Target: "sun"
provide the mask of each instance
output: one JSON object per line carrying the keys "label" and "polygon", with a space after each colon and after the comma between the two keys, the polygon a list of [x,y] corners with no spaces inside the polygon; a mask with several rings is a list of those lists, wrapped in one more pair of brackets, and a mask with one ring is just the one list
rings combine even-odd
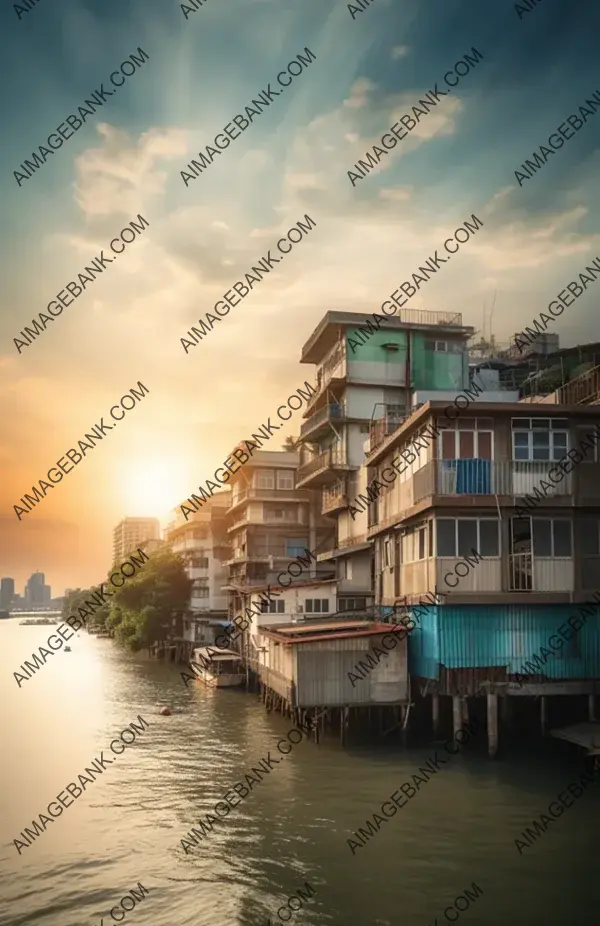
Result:
{"label": "sun", "polygon": [[128,515],[133,516],[140,516],[144,515],[160,517],[165,515],[178,504],[186,493],[189,481],[188,469],[182,462],[175,459],[167,459],[155,460],[141,459],[134,464],[130,464],[121,484]]}

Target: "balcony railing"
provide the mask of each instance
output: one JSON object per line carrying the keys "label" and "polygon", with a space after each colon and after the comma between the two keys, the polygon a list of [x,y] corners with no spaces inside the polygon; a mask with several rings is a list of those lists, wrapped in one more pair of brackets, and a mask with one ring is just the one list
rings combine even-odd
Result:
{"label": "balcony railing", "polygon": [[317,455],[301,464],[298,470],[298,479],[304,479],[322,469],[326,469],[340,467],[344,467],[348,465],[345,451],[341,449],[332,448],[322,453]]}
{"label": "balcony railing", "polygon": [[324,514],[347,507],[348,503],[348,496],[345,481],[342,480],[329,487],[324,487],[322,491],[322,513]]}
{"label": "balcony railing", "polygon": [[344,419],[346,413],[344,405],[339,403],[330,403],[312,415],[301,425],[300,433],[302,437],[315,430],[321,425],[331,421]]}
{"label": "balcony railing", "polygon": [[560,404],[595,404],[600,398],[600,366],[595,366],[570,382],[564,386],[558,389],[558,400]]}
{"label": "balcony railing", "polygon": [[434,325],[463,326],[461,313],[456,313],[451,311],[443,312],[409,309],[402,309],[393,316],[405,324],[430,325]]}
{"label": "balcony railing", "polygon": [[391,435],[406,419],[406,415],[394,414],[388,414],[372,422],[370,429],[370,436],[369,453],[373,453],[375,449],[383,443],[387,437]]}
{"label": "balcony railing", "polygon": [[559,484],[555,485],[548,477],[549,471],[557,464],[553,461],[500,461],[481,459],[433,460],[414,474],[414,503],[432,495],[456,496],[467,495],[491,495],[520,496],[531,495],[537,497],[535,491],[543,480],[546,486],[541,496],[567,496],[571,494],[571,475],[567,473]]}

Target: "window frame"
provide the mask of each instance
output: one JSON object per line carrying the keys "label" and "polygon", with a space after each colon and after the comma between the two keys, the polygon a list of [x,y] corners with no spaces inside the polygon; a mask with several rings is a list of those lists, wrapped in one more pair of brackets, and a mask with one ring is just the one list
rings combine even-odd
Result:
{"label": "window frame", "polygon": [[[463,558],[471,553],[470,549],[467,553],[459,553],[459,532],[458,525],[459,521],[475,522],[477,526],[477,539],[475,548],[479,556],[488,559],[496,559],[501,558],[502,554],[501,537],[500,526],[501,522],[498,518],[478,517],[442,517],[435,519],[435,554],[436,558]],[[439,547],[438,524],[441,522],[454,522],[454,554],[439,553]],[[496,524],[497,552],[492,554],[485,554],[481,552],[481,522],[490,522]]]}

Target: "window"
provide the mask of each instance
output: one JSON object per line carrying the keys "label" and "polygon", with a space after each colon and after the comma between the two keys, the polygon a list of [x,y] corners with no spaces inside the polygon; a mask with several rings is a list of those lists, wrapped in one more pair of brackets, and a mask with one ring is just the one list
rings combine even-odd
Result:
{"label": "window", "polygon": [[282,490],[294,490],[294,473],[292,472],[281,470],[277,470],[277,489]]}
{"label": "window", "polygon": [[597,518],[582,518],[580,522],[581,551],[583,555],[597,556],[600,555],[600,520]]}
{"label": "window", "polygon": [[306,613],[329,613],[330,610],[329,605],[329,599],[306,599],[305,604],[305,609]]}
{"label": "window", "polygon": [[352,567],[352,562],[350,558],[346,558],[339,560],[339,578],[351,580],[353,576]]}
{"label": "window", "polygon": [[568,557],[572,556],[571,531],[571,522],[566,519],[552,519],[532,518],[532,529],[533,551],[535,556],[552,558],[563,557]]}
{"label": "window", "polygon": [[427,538],[427,525],[423,526],[403,535],[402,540],[402,562],[407,563],[425,559],[428,547]]}
{"label": "window", "polygon": [[473,548],[482,556],[499,556],[499,519],[461,519],[440,518],[436,520],[437,528],[437,556],[457,557],[472,554]]}
{"label": "window", "polygon": [[384,541],[383,550],[383,564],[386,568],[392,565],[391,550],[391,541],[387,537]]}
{"label": "window", "polygon": [[261,601],[261,613],[269,613],[273,614],[278,613],[285,613],[285,602],[282,600],[278,600],[276,601]]}
{"label": "window", "polygon": [[568,451],[568,420],[564,419],[525,418],[521,419],[512,419],[513,447],[513,460],[518,461],[555,461],[561,459]]}
{"label": "window", "polygon": [[455,428],[443,431],[440,445],[440,455],[442,460],[473,459],[482,459],[491,460],[493,456],[493,427],[489,419],[467,419],[460,420]]}
{"label": "window", "polygon": [[190,559],[190,566],[193,568],[202,568],[207,569],[209,566],[209,561],[207,557],[201,557],[195,556]]}
{"label": "window", "polygon": [[274,489],[275,485],[275,476],[273,470],[258,470],[255,475],[255,487],[261,489]]}
{"label": "window", "polygon": [[351,611],[366,610],[366,598],[354,597],[349,598],[340,598],[338,603],[340,611]]}
{"label": "window", "polygon": [[192,597],[199,598],[208,598],[210,593],[209,592],[209,588],[205,587],[193,587]]}
{"label": "window", "polygon": [[305,555],[308,544],[307,540],[303,539],[285,539],[285,556],[294,558]]}

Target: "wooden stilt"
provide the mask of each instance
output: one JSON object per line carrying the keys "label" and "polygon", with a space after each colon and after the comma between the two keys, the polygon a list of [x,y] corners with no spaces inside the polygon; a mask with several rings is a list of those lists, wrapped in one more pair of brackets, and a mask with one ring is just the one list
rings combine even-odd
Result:
{"label": "wooden stilt", "polygon": [[462,700],[462,726],[468,726],[469,720],[469,709],[468,698],[464,697]]}
{"label": "wooden stilt", "polygon": [[548,715],[548,707],[547,700],[546,696],[540,696],[540,723],[542,736],[545,735],[547,729]]}
{"label": "wooden stilt", "polygon": [[488,745],[488,755],[492,757],[496,756],[498,748],[498,695],[487,693],[487,723]]}
{"label": "wooden stilt", "polygon": [[455,736],[461,728],[462,724],[462,709],[461,698],[455,694],[453,697],[453,732]]}
{"label": "wooden stilt", "polygon": [[439,696],[437,693],[431,695],[432,719],[432,724],[433,734],[434,738],[437,738],[439,730],[439,711],[440,707],[439,700]]}

